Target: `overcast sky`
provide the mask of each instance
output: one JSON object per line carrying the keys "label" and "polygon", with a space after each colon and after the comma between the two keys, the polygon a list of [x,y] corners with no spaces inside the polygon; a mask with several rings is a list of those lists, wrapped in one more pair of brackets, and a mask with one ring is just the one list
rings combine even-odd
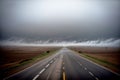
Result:
{"label": "overcast sky", "polygon": [[58,40],[62,41],[73,40],[78,40],[78,41],[90,39],[99,39],[116,38],[120,38],[120,30],[119,32],[120,26],[120,1],[118,0],[1,0],[1,4],[2,8],[0,12],[1,12],[1,22],[2,26],[1,27],[2,35],[1,39],[5,39],[13,37],[30,39],[41,40]]}

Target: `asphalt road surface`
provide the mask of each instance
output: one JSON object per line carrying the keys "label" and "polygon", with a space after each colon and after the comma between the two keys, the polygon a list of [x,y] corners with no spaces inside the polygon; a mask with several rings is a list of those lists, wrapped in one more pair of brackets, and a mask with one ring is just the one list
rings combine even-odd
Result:
{"label": "asphalt road surface", "polygon": [[55,54],[33,65],[32,66],[25,69],[24,70],[17,73],[11,76],[4,79],[5,80],[120,80],[119,75],[116,74],[107,69],[105,69],[105,68],[98,65],[80,56],[80,55],[73,51],[68,49],[69,48],[63,48]]}

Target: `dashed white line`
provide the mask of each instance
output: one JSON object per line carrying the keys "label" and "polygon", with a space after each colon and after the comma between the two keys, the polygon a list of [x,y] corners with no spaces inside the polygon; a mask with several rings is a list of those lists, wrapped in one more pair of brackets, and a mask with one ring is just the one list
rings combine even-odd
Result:
{"label": "dashed white line", "polygon": [[40,74],[44,72],[45,70],[45,68],[44,68],[38,73]]}
{"label": "dashed white line", "polygon": [[52,60],[50,63],[52,63],[54,61]]}
{"label": "dashed white line", "polygon": [[56,61],[52,62],[55,63],[55,62]]}
{"label": "dashed white line", "polygon": [[36,75],[32,80],[36,80],[39,76],[40,75]]}
{"label": "dashed white line", "polygon": [[36,80],[39,76],[39,75],[45,71],[45,68],[44,68],[31,80]]}
{"label": "dashed white line", "polygon": [[84,69],[87,70],[86,66]]}
{"label": "dashed white line", "polygon": [[82,66],[82,64],[77,61],[80,66]]}
{"label": "dashed white line", "polygon": [[78,62],[78,64],[82,66],[82,64]]}
{"label": "dashed white line", "polygon": [[50,64],[47,64],[45,67],[47,67],[45,68],[49,67]]}
{"label": "dashed white line", "polygon": [[92,76],[94,76],[92,72],[90,72],[88,73]]}
{"label": "dashed white line", "polygon": [[90,72],[88,73],[92,76],[97,80],[99,80],[97,77],[96,78],[92,72]]}
{"label": "dashed white line", "polygon": [[[99,80],[97,77],[96,78],[92,72],[89,72],[89,74],[95,78],[97,80]],[[82,64],[78,62],[78,64],[82,66]],[[84,69],[87,70],[86,66]]]}
{"label": "dashed white line", "polygon": [[64,71],[64,66],[63,69]]}

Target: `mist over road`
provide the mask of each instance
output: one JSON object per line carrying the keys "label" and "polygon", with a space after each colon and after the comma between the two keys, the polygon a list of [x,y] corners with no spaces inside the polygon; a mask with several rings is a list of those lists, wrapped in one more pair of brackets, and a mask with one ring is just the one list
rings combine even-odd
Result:
{"label": "mist over road", "polygon": [[80,55],[73,51],[67,48],[63,48],[55,54],[47,58],[42,60],[28,68],[24,69],[24,70],[17,73],[5,79],[6,80],[118,80],[120,79],[118,75],[98,65],[80,56]]}

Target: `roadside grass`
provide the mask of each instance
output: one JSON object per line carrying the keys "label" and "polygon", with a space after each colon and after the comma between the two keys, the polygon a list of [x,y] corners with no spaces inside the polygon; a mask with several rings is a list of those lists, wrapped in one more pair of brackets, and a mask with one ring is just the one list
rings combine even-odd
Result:
{"label": "roadside grass", "polygon": [[39,54],[38,56],[28,59],[23,60],[21,61],[17,64],[12,67],[9,68],[12,68],[19,67],[33,62],[41,60],[53,54],[54,53],[56,52],[54,51],[52,51],[48,53],[47,52]]}
{"label": "roadside grass", "polygon": [[103,63],[116,67],[118,67],[118,65],[114,64],[104,60],[93,57],[86,54],[82,54],[82,56],[83,56],[96,62],[100,62]]}
{"label": "roadside grass", "polygon": [[23,60],[19,62],[18,67],[24,65],[29,64],[27,63],[31,63],[35,61],[38,61],[47,57],[53,54],[54,53],[56,52],[54,51],[50,52],[48,52],[42,53],[35,57],[28,59]]}
{"label": "roadside grass", "polygon": [[[47,51],[43,53],[39,54],[39,55],[32,58],[29,58],[21,61],[16,64],[15,64],[12,66],[8,68],[1,71],[3,73],[0,73],[0,74],[3,78],[10,75],[15,73],[21,70],[23,70],[23,69],[28,67],[32,65],[33,64],[34,64],[39,61],[52,55],[56,53],[58,50],[54,50],[56,51]],[[24,66],[25,66],[25,67],[24,68]],[[23,67],[23,68],[22,69],[22,67]],[[21,69],[20,70],[20,68],[21,68]]]}
{"label": "roadside grass", "polygon": [[119,65],[115,64],[114,64],[103,59],[99,59],[95,57],[89,55],[85,53],[79,53],[82,57],[86,58],[96,63],[108,68],[111,69],[111,70],[116,72],[120,74],[119,71],[119,69],[120,65],[118,64]]}

